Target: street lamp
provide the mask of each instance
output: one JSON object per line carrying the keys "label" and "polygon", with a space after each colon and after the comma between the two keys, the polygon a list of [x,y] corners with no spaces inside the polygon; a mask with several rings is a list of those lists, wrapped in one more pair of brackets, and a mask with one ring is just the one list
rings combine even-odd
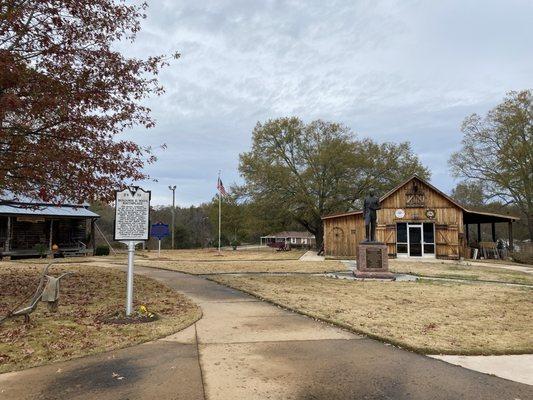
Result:
{"label": "street lamp", "polygon": [[175,245],[175,232],[174,228],[175,220],[175,195],[176,185],[172,186],[169,185],[168,187],[172,192],[172,213],[171,234],[171,248],[174,249]]}

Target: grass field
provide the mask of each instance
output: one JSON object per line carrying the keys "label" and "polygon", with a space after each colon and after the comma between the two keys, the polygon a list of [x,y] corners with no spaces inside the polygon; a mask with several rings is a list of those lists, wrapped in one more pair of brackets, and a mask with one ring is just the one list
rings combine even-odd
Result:
{"label": "grass field", "polygon": [[[296,250],[285,252],[278,252],[270,248],[234,251],[230,250],[223,250],[219,256],[217,249],[163,250],[159,259],[156,251],[145,252],[137,252],[135,264],[140,266],[161,268],[193,274],[241,273],[250,272],[281,273],[319,273],[346,270],[343,264],[338,261],[297,261],[306,251]],[[126,263],[126,255],[103,257],[91,257],[86,259],[87,262],[100,264],[108,262],[115,263]]]}
{"label": "grass field", "polygon": [[203,261],[157,261],[155,260],[147,261],[140,259],[136,264],[141,266],[154,267],[178,271],[193,274],[243,273],[250,272],[279,273],[319,273],[345,270],[346,269],[342,263],[335,261],[308,261],[288,260],[266,261],[214,261],[207,262]]}
{"label": "grass field", "polygon": [[[69,276],[61,281],[60,301],[57,313],[51,313],[47,308],[45,303],[40,303],[29,324],[25,324],[22,318],[7,321],[0,325],[0,373],[78,357],[89,354],[120,348],[166,336],[187,327],[201,317],[201,309],[184,296],[153,280],[142,276],[135,276],[135,309],[144,304],[149,311],[157,314],[161,319],[149,323],[117,325],[101,322],[100,318],[108,316],[124,308],[126,285],[124,272],[99,268],[91,265],[70,263],[51,268],[49,272],[53,275],[66,271],[74,271],[75,275]],[[4,316],[8,310],[34,291],[43,265],[32,266],[22,263],[5,263],[0,263],[0,316]]]}
{"label": "grass field", "polygon": [[285,307],[412,350],[427,354],[468,354],[473,355],[533,353],[533,289],[522,288],[491,284],[467,284],[423,281],[417,282],[360,282],[334,279],[316,276],[241,276],[222,275],[211,278],[216,281],[252,294]]}
{"label": "grass field", "polygon": [[[306,251],[294,249],[290,251],[285,251],[281,252],[271,248],[265,247],[265,248],[238,250],[222,250],[219,254],[217,249],[192,249],[166,250],[162,251],[160,260],[187,261],[245,261],[257,261],[261,260],[265,261],[278,260],[298,260]],[[158,251],[148,251],[138,252],[138,257],[153,260],[158,259]]]}
{"label": "grass field", "polygon": [[533,285],[533,274],[494,267],[470,265],[470,266],[453,263],[422,262],[420,261],[412,262],[406,261],[390,260],[389,268],[392,272],[401,273],[406,273],[423,276],[458,279],[479,280],[526,284]]}

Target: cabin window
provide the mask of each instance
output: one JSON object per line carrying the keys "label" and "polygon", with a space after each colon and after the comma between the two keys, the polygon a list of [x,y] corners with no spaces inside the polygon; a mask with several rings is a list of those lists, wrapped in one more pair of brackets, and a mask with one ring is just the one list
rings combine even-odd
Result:
{"label": "cabin window", "polygon": [[291,242],[292,244],[296,244],[297,241],[296,238],[291,238]]}
{"label": "cabin window", "polygon": [[407,223],[398,223],[397,226],[397,253],[402,254],[407,254],[408,252],[408,242],[407,227]]}

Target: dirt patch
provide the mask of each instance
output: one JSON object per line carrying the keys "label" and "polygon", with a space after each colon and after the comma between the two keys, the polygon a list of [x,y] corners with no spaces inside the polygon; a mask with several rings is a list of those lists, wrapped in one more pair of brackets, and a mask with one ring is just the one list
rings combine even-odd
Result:
{"label": "dirt patch", "polygon": [[103,315],[98,317],[97,320],[102,323],[107,324],[117,324],[121,325],[126,324],[130,324],[147,323],[157,321],[160,317],[156,314],[152,313],[148,314],[148,313],[135,312],[128,316],[126,315],[124,311],[118,311],[108,315]]}

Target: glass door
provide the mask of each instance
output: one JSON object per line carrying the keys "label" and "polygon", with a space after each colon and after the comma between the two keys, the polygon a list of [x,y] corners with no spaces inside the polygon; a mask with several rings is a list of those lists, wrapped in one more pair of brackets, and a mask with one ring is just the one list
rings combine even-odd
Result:
{"label": "glass door", "polygon": [[416,226],[409,225],[409,231],[408,229],[409,237],[409,256],[414,257],[422,257],[423,252],[422,245],[422,226]]}

